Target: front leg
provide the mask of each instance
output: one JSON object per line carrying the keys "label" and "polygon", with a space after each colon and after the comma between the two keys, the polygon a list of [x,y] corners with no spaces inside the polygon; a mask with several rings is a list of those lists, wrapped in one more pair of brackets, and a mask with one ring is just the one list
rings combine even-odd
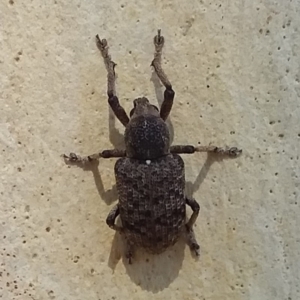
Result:
{"label": "front leg", "polygon": [[161,65],[161,61],[162,49],[164,45],[164,38],[161,34],[161,30],[158,30],[158,33],[154,38],[155,51],[154,58],[151,64],[153,66],[156,73],[159,78],[165,87],[164,98],[160,111],[160,115],[163,120],[166,120],[172,108],[174,98],[175,94],[174,89],[173,91],[172,86],[163,70]]}
{"label": "front leg", "polygon": [[203,152],[219,154],[219,155],[223,155],[231,157],[235,157],[239,156],[242,152],[242,149],[238,149],[237,147],[227,147],[207,146],[203,146],[183,145],[175,145],[170,147],[170,151],[171,153],[184,154],[192,154],[196,152]]}
{"label": "front leg", "polygon": [[63,154],[63,156],[66,161],[75,163],[84,164],[95,161],[97,161],[101,158],[116,158],[125,157],[126,155],[126,150],[115,149],[111,149],[109,150],[105,150],[101,152],[86,156],[82,157],[74,153],[70,153],[69,155]]}
{"label": "front leg", "polygon": [[106,39],[100,39],[98,35],[96,35],[96,42],[97,46],[101,53],[102,54],[107,71],[107,88],[108,102],[114,113],[121,123],[125,126],[129,123],[129,119],[124,109],[120,104],[118,98],[115,94],[115,73],[114,69],[116,65],[111,59],[111,57],[108,52],[108,45]]}

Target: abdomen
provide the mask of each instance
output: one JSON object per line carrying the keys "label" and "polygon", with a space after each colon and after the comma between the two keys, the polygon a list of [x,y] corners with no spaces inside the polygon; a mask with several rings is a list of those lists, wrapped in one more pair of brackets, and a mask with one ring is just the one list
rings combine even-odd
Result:
{"label": "abdomen", "polygon": [[169,246],[176,242],[180,234],[185,223],[186,212],[184,191],[185,187],[184,164],[182,158],[178,155],[170,154],[161,158],[150,161],[140,161],[135,159],[123,158],[118,160],[115,167],[115,173],[119,198],[120,217],[128,239],[135,245],[140,246],[151,252],[159,253]]}

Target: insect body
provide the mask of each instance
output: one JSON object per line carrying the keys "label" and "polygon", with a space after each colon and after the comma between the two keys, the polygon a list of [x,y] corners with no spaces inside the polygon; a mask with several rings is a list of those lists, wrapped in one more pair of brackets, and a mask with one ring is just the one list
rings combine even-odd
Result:
{"label": "insect body", "polygon": [[[73,153],[63,156],[71,162],[84,163],[101,158],[120,157],[115,165],[115,174],[119,201],[110,212],[106,221],[110,227],[124,235],[127,245],[126,256],[131,264],[135,247],[141,247],[152,253],[160,253],[177,241],[180,235],[184,234],[188,245],[195,254],[199,255],[199,246],[194,235],[193,226],[199,214],[200,206],[193,198],[188,198],[185,194],[185,176],[184,163],[179,154],[189,154],[197,152],[213,152],[234,157],[239,155],[242,151],[234,147],[225,149],[213,146],[203,146],[179,145],[171,146],[169,130],[165,122],[171,110],[175,94],[169,81],[161,66],[161,54],[164,43],[164,39],[159,30],[154,39],[155,52],[152,64],[157,75],[165,87],[164,100],[160,109],[150,103],[146,97],[138,98],[133,101],[134,105],[129,118],[115,94],[115,64],[109,55],[107,41],[96,36],[96,43],[103,56],[108,74],[108,101],[117,118],[125,127],[125,150],[114,149],[105,151],[85,157],[81,157]],[[190,218],[186,222],[186,205],[190,206],[193,212]],[[119,226],[114,223],[119,215],[123,225]]]}

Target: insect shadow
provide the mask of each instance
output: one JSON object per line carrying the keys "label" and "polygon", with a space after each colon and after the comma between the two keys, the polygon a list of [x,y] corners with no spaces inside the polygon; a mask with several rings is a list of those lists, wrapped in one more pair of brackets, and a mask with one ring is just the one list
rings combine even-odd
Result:
{"label": "insect shadow", "polygon": [[[156,293],[165,289],[178,277],[179,272],[181,269],[185,253],[186,243],[184,235],[182,235],[178,242],[173,246],[170,247],[162,253],[157,255],[153,255],[146,252],[141,249],[136,249],[135,257],[133,264],[129,264],[124,254],[126,249],[124,245],[126,244],[123,237],[119,233],[115,233],[112,243],[108,264],[111,269],[115,270],[116,266],[120,260],[122,260],[127,273],[133,282],[143,289]],[[210,154],[209,154],[196,179],[194,182],[186,182],[186,192],[188,196],[192,196],[200,187],[207,175],[211,166],[218,158]],[[192,255],[197,262],[198,259],[195,255],[188,250],[189,255]],[[120,221],[118,220],[118,225],[120,225]]]}
{"label": "insect shadow", "polygon": [[[75,165],[81,168],[85,171],[89,171],[92,172],[96,188],[101,199],[108,205],[110,205],[118,199],[116,185],[115,183],[110,189],[105,190],[102,179],[101,174],[99,170],[99,161],[92,161],[88,164],[78,164],[75,162],[65,162],[69,165]],[[109,119],[108,123],[109,131],[109,139],[114,148],[119,149],[125,149],[124,138],[123,134],[119,132],[115,125],[116,119],[109,106]]]}
{"label": "insect shadow", "polygon": [[[108,265],[113,271],[121,258],[127,271],[127,273],[133,282],[140,286],[143,289],[156,293],[168,287],[177,277],[181,268],[184,257],[184,251],[186,247],[186,242],[183,235],[176,244],[159,255],[148,254],[141,249],[136,250],[134,261],[132,265],[128,264],[127,259],[124,254],[125,252],[125,243],[122,236],[116,232],[113,239]],[[219,156],[208,154],[207,158],[196,179],[195,182],[186,182],[186,195],[192,197],[195,191],[197,191],[204,180],[213,162],[220,159]],[[116,146],[124,145],[124,138],[113,126],[115,118],[111,112],[110,115],[110,140],[113,145]],[[154,71],[152,74],[151,80],[154,86],[156,98],[160,107],[163,101],[163,96],[162,85]],[[171,121],[171,116],[166,120],[170,131],[170,139],[172,144],[174,137],[174,128]],[[118,225],[120,225],[120,221],[118,220]]]}
{"label": "insect shadow", "polygon": [[[113,238],[111,250],[108,261],[108,266],[114,271],[121,258],[131,280],[143,289],[156,293],[168,287],[177,277],[181,268],[184,256],[184,251],[186,247],[186,243],[183,235],[175,245],[169,248],[164,252],[158,255],[151,255],[139,249],[137,249],[133,264],[129,265],[125,256],[124,242],[119,233],[115,233]],[[105,190],[99,169],[99,162],[92,162],[87,165],[77,165],[85,171],[91,171],[93,175],[95,184],[100,197],[108,206],[117,200],[118,197],[115,183],[110,190]],[[194,193],[199,189],[207,174],[213,162],[221,159],[219,155],[208,154],[207,158],[196,179],[195,182],[186,182],[186,190],[187,196],[192,197]],[[109,106],[109,120],[108,124],[109,130],[109,140],[115,149],[125,149],[124,137],[115,126],[116,120],[115,116]],[[162,86],[154,71],[151,78],[154,86],[155,93],[159,106],[161,106],[163,98]],[[174,128],[171,121],[171,117],[166,121],[170,131],[170,139],[172,144],[174,137]],[[120,224],[119,218],[116,222]]]}

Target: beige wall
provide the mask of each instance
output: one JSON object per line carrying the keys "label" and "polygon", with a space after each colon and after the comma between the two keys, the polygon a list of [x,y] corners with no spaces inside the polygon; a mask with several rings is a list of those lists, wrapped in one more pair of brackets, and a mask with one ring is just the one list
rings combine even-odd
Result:
{"label": "beige wall", "polygon": [[[299,163],[300,147],[299,106],[300,1],[239,1],[179,1],[107,1],[9,1],[0,2],[0,139],[1,143],[0,220],[0,299],[65,299],[76,300],[137,299],[274,300],[299,299],[300,242],[299,237]],[[176,92],[176,99],[170,120],[176,143],[231,145],[243,148],[243,156],[235,160],[208,160],[205,153],[185,157],[188,189],[201,204],[201,212],[195,229],[203,254],[198,262],[193,259],[182,241],[161,255],[153,257],[139,250],[134,265],[130,266],[122,259],[122,243],[105,224],[105,219],[116,198],[116,190],[107,191],[114,186],[113,160],[101,160],[99,168],[91,171],[65,165],[60,155],[72,151],[85,154],[122,144],[123,127],[110,119],[106,96],[106,71],[101,57],[95,45],[94,37],[97,33],[108,40],[118,76],[117,90],[123,105],[129,112],[134,98],[145,95],[156,104],[156,95],[161,100],[163,90],[158,86],[150,68],[153,52],[152,39],[159,27],[167,40],[164,52],[164,67]]]}

